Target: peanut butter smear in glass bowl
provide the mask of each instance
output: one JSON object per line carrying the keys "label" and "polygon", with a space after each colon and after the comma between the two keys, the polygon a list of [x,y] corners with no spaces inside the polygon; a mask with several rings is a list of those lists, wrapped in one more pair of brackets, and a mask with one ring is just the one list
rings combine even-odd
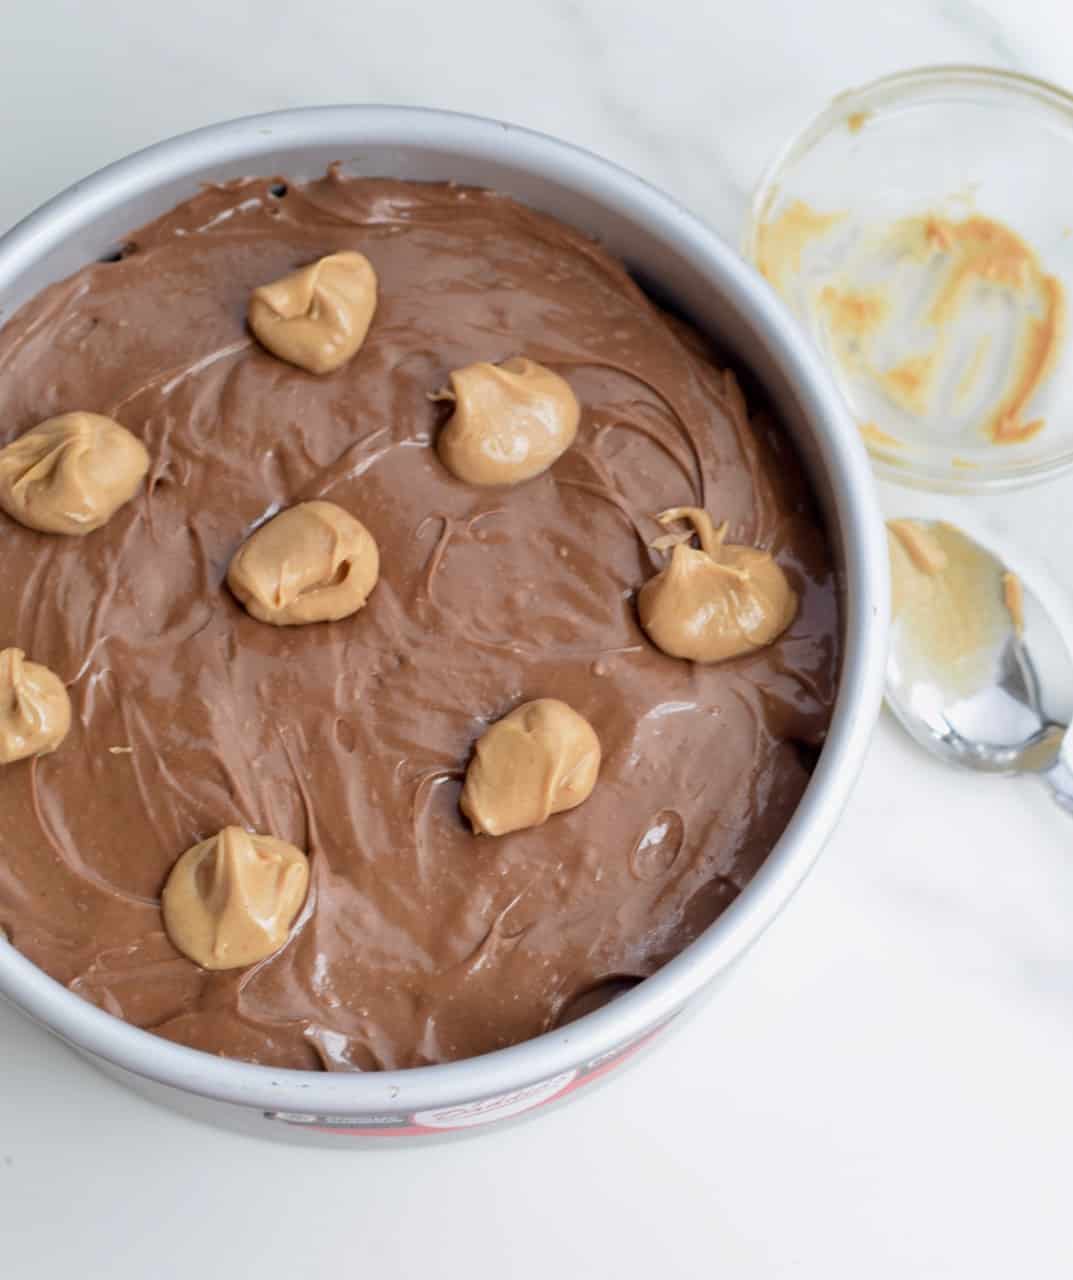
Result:
{"label": "peanut butter smear in glass bowl", "polygon": [[746,250],[773,287],[784,297],[830,366],[881,474],[899,483],[950,491],[985,491],[1041,479],[1073,465],[1073,365],[1066,351],[1066,297],[1073,274],[1073,234],[1053,176],[1073,167],[1073,99],[1059,89],[1009,74],[969,68],[934,68],[893,76],[840,96],[798,135],[762,178],[754,203]]}
{"label": "peanut butter smear in glass bowl", "polygon": [[[1045,428],[1045,419],[1028,412],[1054,366],[1065,335],[1065,294],[1059,279],[1045,272],[1032,248],[1005,225],[978,215],[955,220],[929,214],[906,218],[863,235],[834,271],[818,273],[807,289],[825,351],[834,364],[848,399],[864,417],[860,431],[868,444],[897,448],[940,424],[952,424],[997,446],[1026,442]],[[820,215],[798,201],[761,230],[759,266],[767,278],[790,296],[805,288],[790,272],[801,269],[807,247],[839,226],[841,214]]]}

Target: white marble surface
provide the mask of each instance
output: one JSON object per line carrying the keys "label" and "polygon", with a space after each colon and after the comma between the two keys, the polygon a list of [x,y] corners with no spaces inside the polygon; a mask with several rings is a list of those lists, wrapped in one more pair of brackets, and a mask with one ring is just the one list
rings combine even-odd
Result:
{"label": "white marble surface", "polygon": [[[8,1010],[0,1010],[0,1274],[19,1280],[57,1277],[328,1276],[697,1277],[774,1278],[1067,1277],[1073,1269],[1068,1166],[1073,1137],[1073,828],[1036,784],[962,777],[930,763],[887,721],[880,726],[848,814],[810,881],[717,999],[660,1049],[593,1096],[509,1132],[428,1150],[337,1153],[286,1149],[201,1128],[128,1095]],[[144,143],[218,118],[292,105],[348,100],[439,105],[500,116],[561,135],[606,154],[672,191],[737,242],[750,186],[773,149],[836,90],[923,61],[980,61],[1068,79],[1073,20],[1067,0],[746,0],[533,0],[525,7],[484,0],[348,0],[155,3],[151,0],[39,0],[5,7],[0,49],[0,228],[79,176]],[[885,491],[888,512],[941,511],[1010,538],[1069,610],[1073,591],[1072,480],[1001,499],[946,504]]]}

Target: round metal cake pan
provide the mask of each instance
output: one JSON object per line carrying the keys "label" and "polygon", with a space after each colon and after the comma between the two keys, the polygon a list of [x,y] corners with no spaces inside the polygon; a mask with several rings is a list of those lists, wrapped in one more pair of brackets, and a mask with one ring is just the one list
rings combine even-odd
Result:
{"label": "round metal cake pan", "polygon": [[277,1138],[334,1144],[466,1132],[547,1105],[608,1071],[709,989],[764,930],[794,893],[834,828],[861,765],[879,708],[885,657],[888,593],[886,545],[866,452],[832,382],[788,311],[752,267],[692,214],[638,177],[564,142],[499,122],[432,110],[369,106],[340,106],[293,110],[222,123],[154,145],[69,188],[0,238],[0,321],[46,285],[113,251],[133,229],[196,193],[200,184],[252,175],[318,176],[336,161],[347,174],[467,183],[495,188],[599,238],[663,304],[670,304],[716,341],[733,363],[748,368],[773,401],[811,476],[839,566],[843,609],[843,658],[833,722],[806,793],[780,840],[747,888],[707,931],[666,967],[604,1008],[529,1042],[458,1063],[383,1073],[319,1073],[281,1070],[231,1061],[158,1038],[91,1005],[43,973],[0,937],[0,995],[131,1086],[167,1105],[222,1125]]}

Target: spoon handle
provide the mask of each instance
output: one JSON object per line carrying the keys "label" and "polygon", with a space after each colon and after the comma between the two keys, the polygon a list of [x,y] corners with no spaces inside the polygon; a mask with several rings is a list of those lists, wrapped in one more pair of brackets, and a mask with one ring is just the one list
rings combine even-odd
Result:
{"label": "spoon handle", "polygon": [[1073,769],[1060,758],[1051,768],[1041,775],[1043,779],[1051,789],[1054,800],[1069,813],[1073,814]]}

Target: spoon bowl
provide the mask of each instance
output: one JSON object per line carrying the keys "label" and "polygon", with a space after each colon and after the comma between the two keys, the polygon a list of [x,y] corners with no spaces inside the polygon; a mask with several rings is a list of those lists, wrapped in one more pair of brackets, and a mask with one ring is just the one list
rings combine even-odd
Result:
{"label": "spoon bowl", "polygon": [[1036,596],[1001,559],[949,523],[899,519],[888,523],[893,589],[893,615],[885,694],[891,710],[918,743],[950,764],[996,774],[1036,773],[1049,784],[1058,802],[1073,813],[1073,735],[1066,733],[1073,716],[1073,659],[1051,617]]}

